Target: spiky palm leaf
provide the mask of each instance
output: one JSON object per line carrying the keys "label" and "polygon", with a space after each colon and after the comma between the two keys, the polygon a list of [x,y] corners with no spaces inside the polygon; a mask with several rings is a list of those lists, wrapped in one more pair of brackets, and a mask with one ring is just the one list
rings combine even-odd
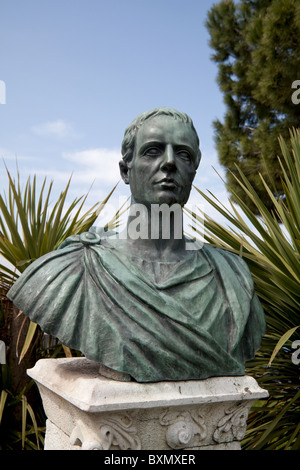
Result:
{"label": "spiky palm leaf", "polygon": [[[6,317],[12,318],[10,326],[11,330],[17,328],[13,310],[5,294],[8,289],[31,262],[43,255],[54,250],[69,236],[87,231],[95,222],[115,188],[110,193],[103,202],[96,204],[84,213],[84,206],[87,196],[76,198],[72,203],[67,203],[67,195],[71,182],[71,178],[55,203],[50,204],[53,183],[47,184],[46,177],[42,182],[41,189],[37,190],[36,176],[27,180],[23,190],[21,187],[19,173],[15,182],[7,169],[8,183],[8,194],[0,197],[0,255],[6,262],[1,261],[0,268],[0,334],[5,332],[5,324],[3,328],[6,307]],[[18,368],[26,353],[28,358],[29,351],[33,351],[33,357],[36,358],[35,351],[41,348],[41,342],[33,344],[37,338],[41,339],[42,335],[36,324],[32,322],[27,322],[24,341],[21,345],[18,361],[14,350],[10,349],[10,355],[13,355],[8,364],[0,365],[0,432],[2,419],[6,409],[10,410],[19,403],[22,409],[22,421],[19,429],[10,426],[6,433],[0,435],[9,441],[8,448],[17,446],[20,441],[22,448],[38,448],[42,442],[42,428],[39,427],[35,418],[35,411],[27,401],[26,393],[26,387],[20,390],[11,389],[10,381],[12,370]],[[108,222],[109,227],[118,224],[118,217],[114,217],[112,221]],[[26,422],[27,414],[31,417],[32,426]],[[20,370],[19,375],[26,374],[24,367]],[[21,330],[13,332],[15,336],[20,336]],[[64,348],[66,356],[71,352],[68,348]],[[36,444],[30,439],[31,434],[36,440]],[[58,345],[61,350],[63,345]]]}
{"label": "spiky palm leaf", "polygon": [[300,393],[299,366],[292,362],[293,340],[300,339],[300,273],[300,135],[298,130],[291,130],[291,153],[281,137],[280,142],[282,156],[279,160],[282,169],[284,196],[276,199],[271,191],[272,181],[267,181],[260,175],[262,181],[274,205],[274,210],[272,214],[260,199],[246,177],[237,165],[238,174],[235,179],[254,204],[259,214],[258,218],[236,194],[237,205],[230,203],[230,210],[211,194],[207,195],[196,188],[203,198],[222,215],[230,224],[226,227],[205,215],[202,222],[190,212],[193,221],[192,228],[200,234],[204,233],[204,237],[207,242],[238,254],[244,258],[250,268],[257,293],[265,310],[267,326],[267,333],[263,339],[262,346],[255,359],[247,364],[249,375],[255,376],[261,385],[269,391],[270,397],[267,401],[256,405],[250,415],[248,428],[244,443],[244,448],[267,449],[300,449]]}
{"label": "spiky palm leaf", "polygon": [[13,282],[18,276],[32,261],[45,254],[56,249],[68,236],[86,231],[93,225],[115,188],[110,193],[103,202],[96,204],[86,212],[82,214],[83,207],[87,196],[78,197],[66,207],[66,198],[71,182],[71,178],[51,208],[50,199],[53,183],[52,181],[46,189],[47,182],[45,177],[38,195],[36,187],[36,176],[34,175],[32,181],[29,177],[22,192],[19,173],[15,182],[7,170],[9,184],[8,189],[8,196],[0,196],[0,254],[12,265],[12,269],[0,264],[1,276],[2,280]]}

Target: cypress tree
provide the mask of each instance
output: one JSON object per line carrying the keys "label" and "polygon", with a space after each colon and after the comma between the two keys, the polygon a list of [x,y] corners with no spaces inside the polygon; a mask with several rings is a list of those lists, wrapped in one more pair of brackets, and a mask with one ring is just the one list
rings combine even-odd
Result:
{"label": "cypress tree", "polygon": [[[256,190],[261,199],[269,206],[269,202],[259,175],[260,172],[268,181],[272,180],[274,194],[280,198],[283,193],[281,182],[281,170],[277,157],[281,153],[278,140],[280,134],[289,142],[289,129],[300,127],[300,104],[296,104],[300,97],[300,90],[297,96],[297,87],[300,88],[300,0],[241,0],[237,2],[230,0],[223,0],[212,7],[207,16],[206,26],[210,35],[210,45],[214,52],[211,59],[218,64],[218,84],[223,94],[226,110],[223,123],[219,120],[214,122],[216,146],[220,163],[226,168],[226,186],[234,201],[233,192],[243,199],[255,212],[255,208],[236,182],[233,175],[238,174],[235,165],[238,164]],[[266,175],[265,164],[272,168],[272,174]]]}

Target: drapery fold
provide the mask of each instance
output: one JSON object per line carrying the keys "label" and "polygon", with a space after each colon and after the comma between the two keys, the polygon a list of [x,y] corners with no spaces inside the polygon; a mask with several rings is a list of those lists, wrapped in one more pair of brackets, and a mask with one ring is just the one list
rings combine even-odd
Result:
{"label": "drapery fold", "polygon": [[201,249],[191,252],[187,259],[174,264],[165,277],[158,283],[150,273],[156,262],[136,259],[125,253],[102,242],[99,235],[92,239],[83,234],[69,237],[59,249],[44,256],[32,263],[19,278],[9,292],[8,296],[19,309],[46,332],[56,337],[67,346],[81,351],[86,357],[118,371],[127,373],[140,382],[201,379],[213,376],[244,375],[245,361],[253,357],[259,347],[265,328],[264,313],[254,291],[253,284],[247,265],[241,258],[226,251],[205,245]]}

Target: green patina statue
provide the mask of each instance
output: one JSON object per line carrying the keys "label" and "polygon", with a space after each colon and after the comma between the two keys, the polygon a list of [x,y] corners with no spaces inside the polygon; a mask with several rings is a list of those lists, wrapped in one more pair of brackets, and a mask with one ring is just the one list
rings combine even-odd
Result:
{"label": "green patina statue", "polygon": [[[8,297],[34,322],[40,325],[42,330],[56,337],[67,346],[79,350],[88,358],[116,371],[128,374],[138,382],[202,379],[214,376],[244,375],[246,361],[254,357],[265,331],[264,313],[254,290],[252,278],[245,262],[235,254],[204,244],[187,250],[187,243],[192,244],[182,233],[182,208],[188,200],[192,184],[201,156],[198,137],[191,120],[186,114],[167,108],[159,108],[138,116],[126,130],[122,146],[121,175],[125,183],[130,185],[132,197],[126,229],[117,235],[94,228],[89,232],[68,238],[57,250],[42,257],[30,265],[11,288]],[[153,208],[163,207],[175,209],[159,218]]]}

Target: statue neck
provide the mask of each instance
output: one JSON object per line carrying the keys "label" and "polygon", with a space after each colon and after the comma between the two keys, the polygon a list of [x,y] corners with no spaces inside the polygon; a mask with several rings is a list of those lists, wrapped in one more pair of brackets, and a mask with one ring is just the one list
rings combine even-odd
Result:
{"label": "statue neck", "polygon": [[138,204],[132,201],[129,213],[127,224],[124,232],[122,238],[126,238],[128,249],[134,254],[139,254],[151,259],[170,261],[180,259],[184,256],[185,246],[185,241],[183,233],[183,214],[181,206],[177,204],[170,206],[166,204],[153,204],[149,206]]}

